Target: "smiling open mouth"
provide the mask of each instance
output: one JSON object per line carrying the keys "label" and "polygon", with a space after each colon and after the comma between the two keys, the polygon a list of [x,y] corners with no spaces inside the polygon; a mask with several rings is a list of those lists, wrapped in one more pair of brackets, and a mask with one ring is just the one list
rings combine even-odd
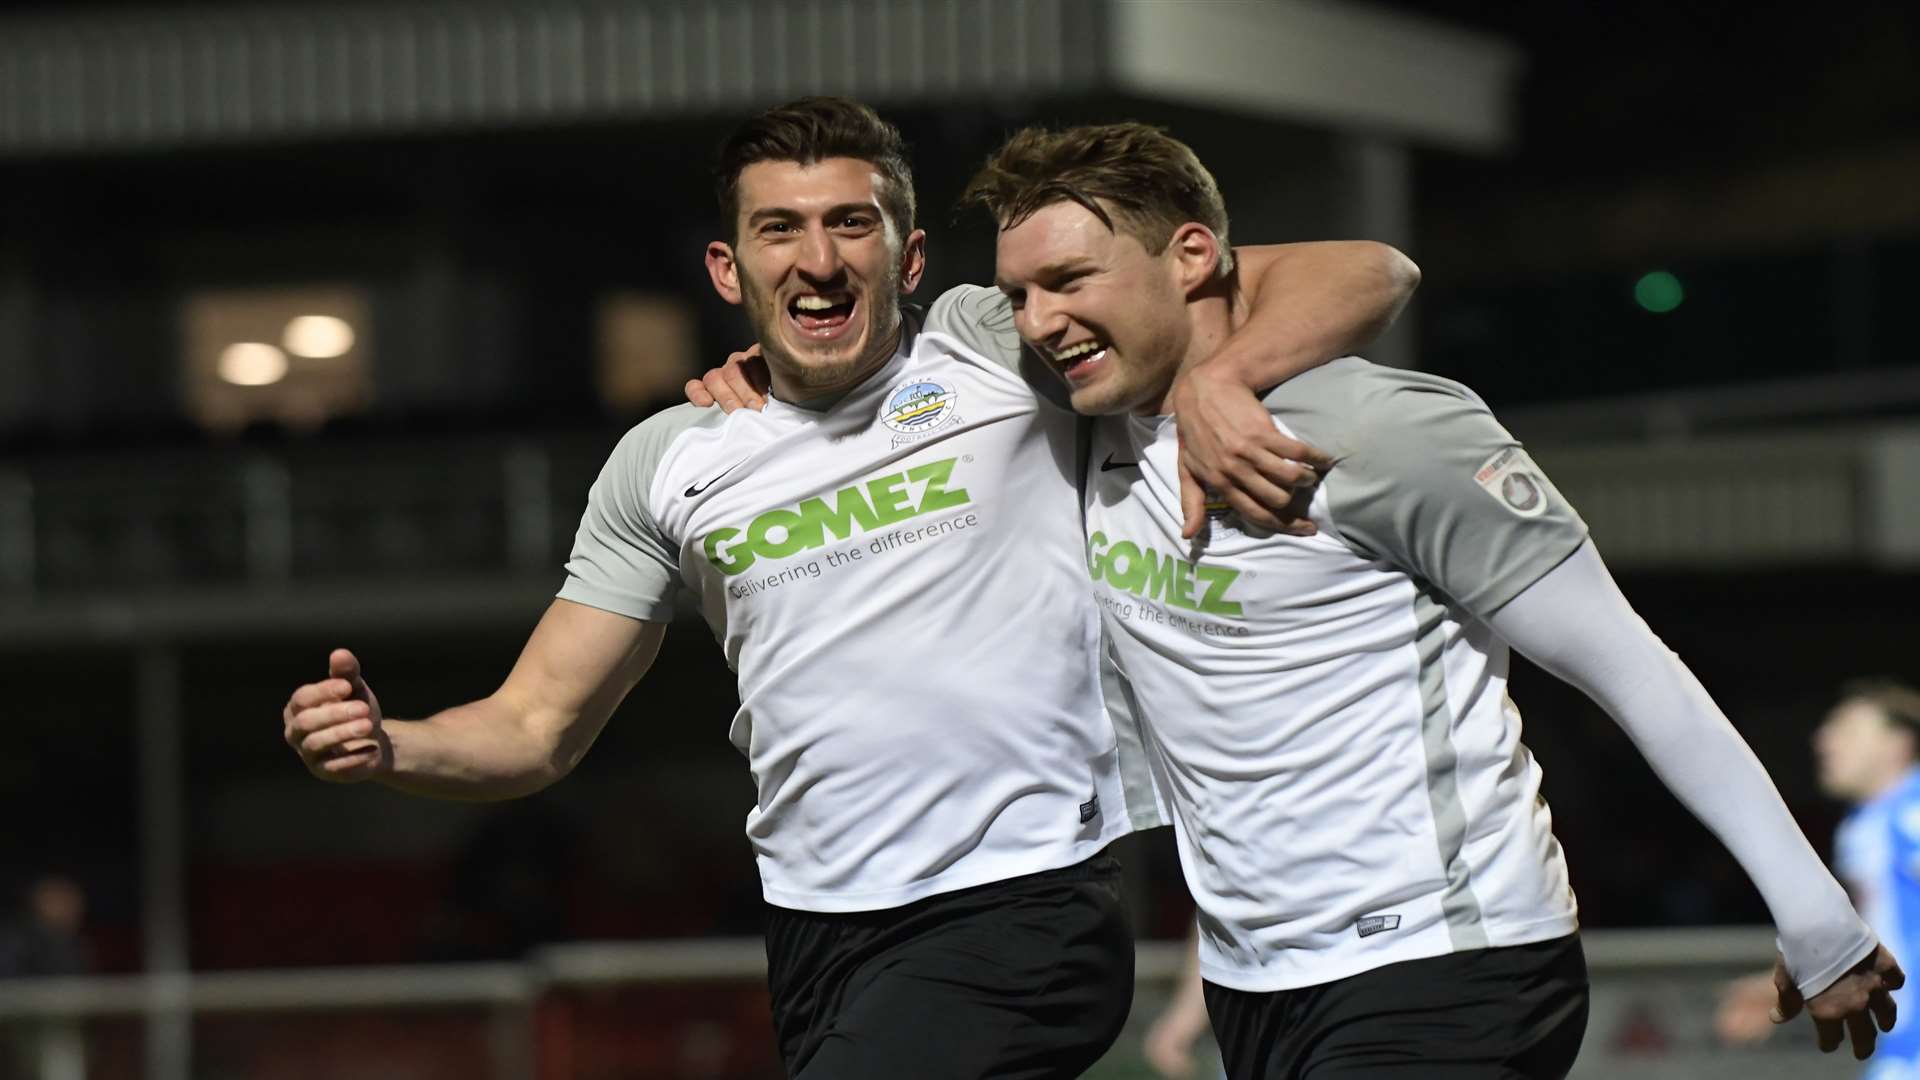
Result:
{"label": "smiling open mouth", "polygon": [[1062,349],[1051,351],[1051,358],[1058,369],[1071,381],[1091,374],[1106,356],[1108,345],[1103,341],[1089,340]]}
{"label": "smiling open mouth", "polygon": [[789,303],[787,308],[790,319],[806,337],[828,339],[839,336],[851,322],[857,305],[854,297],[848,293],[805,294],[794,297]]}

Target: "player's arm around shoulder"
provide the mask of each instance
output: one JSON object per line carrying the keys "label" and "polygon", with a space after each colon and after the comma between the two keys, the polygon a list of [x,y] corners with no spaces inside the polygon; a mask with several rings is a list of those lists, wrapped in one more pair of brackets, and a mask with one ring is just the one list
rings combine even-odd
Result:
{"label": "player's arm around shoulder", "polygon": [[1310,532],[1288,526],[1310,503],[1312,486],[1331,463],[1322,450],[1277,434],[1258,396],[1267,390],[1335,359],[1364,349],[1387,329],[1418,287],[1419,270],[1411,260],[1392,246],[1366,241],[1338,241],[1233,248],[1233,280],[1246,304],[1245,319],[1213,355],[1181,371],[1168,399],[1178,426],[1185,535],[1195,536],[1203,519],[1204,491],[1220,495],[1248,522],[1279,531]]}
{"label": "player's arm around shoulder", "polygon": [[1246,385],[1262,391],[1340,356],[1361,352],[1387,331],[1419,286],[1422,273],[1413,261],[1391,245],[1370,241],[1320,241],[1234,247],[1235,271],[1248,304],[1247,318],[1236,333],[1204,364],[1236,373]]}
{"label": "player's arm around shoulder", "polygon": [[568,774],[585,754],[615,708],[650,667],[664,634],[665,623],[639,620],[562,599],[552,602],[504,683],[490,696],[413,721],[386,718],[355,654],[341,648],[330,655],[328,678],[297,688],[283,711],[284,738],[315,777],[340,784],[371,780],[404,792],[448,799],[482,801],[512,798],[536,792]]}

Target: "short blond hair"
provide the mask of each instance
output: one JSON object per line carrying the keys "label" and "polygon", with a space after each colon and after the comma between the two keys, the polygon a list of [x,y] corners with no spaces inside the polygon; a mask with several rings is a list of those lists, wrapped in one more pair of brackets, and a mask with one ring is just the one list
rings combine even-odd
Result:
{"label": "short blond hair", "polygon": [[1228,216],[1216,181],[1189,147],[1160,128],[1135,122],[1080,126],[1057,131],[1031,126],[1013,135],[975,174],[961,198],[961,206],[983,206],[1003,231],[1015,227],[1046,206],[1068,200],[1085,207],[1112,231],[1134,236],[1151,255],[1164,251],[1178,227],[1194,221],[1210,229],[1221,246],[1218,274],[1230,273],[1233,260],[1228,242]]}

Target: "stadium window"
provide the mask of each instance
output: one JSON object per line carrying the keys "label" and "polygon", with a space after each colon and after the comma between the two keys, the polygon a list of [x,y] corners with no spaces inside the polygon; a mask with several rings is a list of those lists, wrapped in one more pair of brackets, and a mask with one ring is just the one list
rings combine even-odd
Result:
{"label": "stadium window", "polygon": [[262,421],[306,432],[330,419],[363,411],[371,401],[373,345],[368,299],[363,289],[338,284],[264,289],[199,291],[188,296],[182,304],[183,372],[187,410],[203,428],[228,433]]}
{"label": "stadium window", "polygon": [[598,306],[596,385],[602,402],[617,412],[633,412],[678,398],[685,381],[696,373],[696,325],[693,311],[685,301],[673,296],[624,292],[607,295]]}

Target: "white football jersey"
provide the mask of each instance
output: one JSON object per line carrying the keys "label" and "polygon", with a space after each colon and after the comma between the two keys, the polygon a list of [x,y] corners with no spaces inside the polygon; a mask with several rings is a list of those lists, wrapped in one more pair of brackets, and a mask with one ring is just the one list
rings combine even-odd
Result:
{"label": "white football jersey", "polygon": [[1576,907],[1533,759],[1520,741],[1520,717],[1506,693],[1508,651],[1480,621],[1574,552],[1587,536],[1580,519],[1475,396],[1457,383],[1346,358],[1288,381],[1266,398],[1279,428],[1337,457],[1310,505],[1316,537],[1259,535],[1220,514],[1200,545],[1182,540],[1173,418],[1118,416],[1097,423],[1087,482],[1087,556],[1154,764],[1172,802],[1179,853],[1199,910],[1202,975],[1235,990],[1268,991],[1321,984],[1392,962],[1561,937],[1576,930]]}
{"label": "white football jersey", "polygon": [[[1085,578],[1076,477],[1080,441],[1074,416],[1038,399],[1017,370],[1022,360],[1005,305],[996,291],[965,286],[941,296],[922,320],[910,314],[899,349],[886,366],[840,399],[810,407],[774,400],[761,412],[677,407],[647,419],[624,438],[592,489],[559,597],[643,620],[668,621],[677,589],[690,589],[737,675],[741,701],[729,738],[747,758],[759,795],[745,822],[770,904],[824,912],[886,909],[938,893],[1068,865],[1089,857],[1136,824],[1157,824],[1154,797],[1136,737],[1117,730],[1102,707],[1099,616]],[[654,723],[700,722],[672,715]]]}

